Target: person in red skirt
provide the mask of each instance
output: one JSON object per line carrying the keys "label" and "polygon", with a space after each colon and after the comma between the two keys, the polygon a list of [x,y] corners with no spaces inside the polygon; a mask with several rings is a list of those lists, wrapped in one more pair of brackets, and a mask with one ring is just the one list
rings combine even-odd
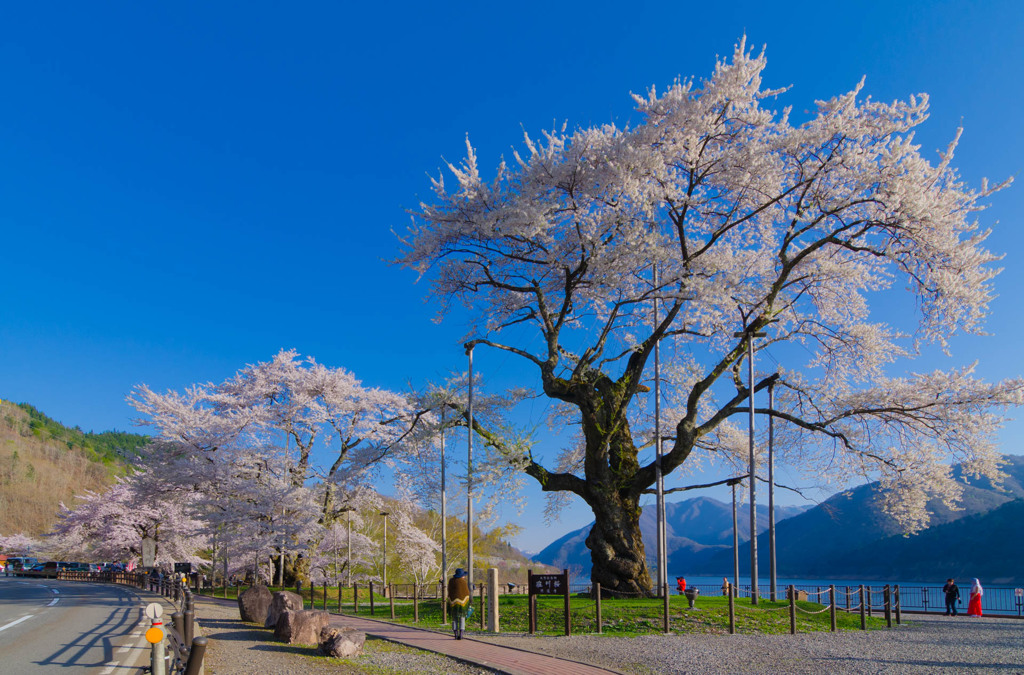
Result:
{"label": "person in red skirt", "polygon": [[980,579],[974,578],[970,592],[968,608],[968,616],[982,616],[982,602],[983,590],[979,580]]}

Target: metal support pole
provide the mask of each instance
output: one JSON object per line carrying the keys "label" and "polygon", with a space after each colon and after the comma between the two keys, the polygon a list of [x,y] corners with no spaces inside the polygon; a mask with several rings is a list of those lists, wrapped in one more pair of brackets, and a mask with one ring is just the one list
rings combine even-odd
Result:
{"label": "metal support pole", "polygon": [[729,619],[729,634],[735,634],[735,595],[731,586],[727,589],[728,597]]}
{"label": "metal support pole", "polygon": [[670,595],[668,585],[667,583],[662,586],[663,596],[663,632],[667,634],[670,632]]}
{"label": "metal support pole", "polygon": [[734,333],[734,337],[744,337],[747,342],[749,413],[749,428],[748,433],[749,455],[749,470],[750,488],[749,493],[750,523],[751,591],[751,602],[753,606],[758,604],[757,534],[756,507],[756,468],[755,445],[755,413],[754,390],[754,350],[753,341],[755,337],[763,337],[767,335],[763,331],[748,331]]}
{"label": "metal support pole", "polygon": [[[666,526],[665,517],[665,511],[662,439],[660,421],[660,340],[656,339],[654,345],[654,392],[655,426],[654,436],[656,456],[655,462],[657,527],[657,546],[658,588],[663,590],[668,587]],[[657,294],[657,289],[659,282],[657,264],[653,268],[653,284],[655,289],[654,306],[654,330],[658,331],[659,319],[659,312]]]}
{"label": "metal support pole", "polygon": [[[774,602],[777,598],[777,570],[775,533],[774,476],[774,416],[769,414],[768,468],[768,513],[769,574],[770,578],[769,583],[770,600]],[[774,379],[769,385],[768,391],[769,411],[774,411]]]}
{"label": "metal support pole", "polygon": [[732,495],[733,556],[733,566],[734,576],[731,588],[731,595],[735,596],[738,591],[739,567],[738,538],[737,504],[736,483],[731,483]]}
{"label": "metal support pole", "polygon": [[866,630],[866,619],[865,596],[865,592],[864,585],[859,585],[859,600],[860,624],[861,630]]}
{"label": "metal support pole", "polygon": [[600,583],[595,583],[594,587],[595,589],[596,612],[597,634],[603,634],[603,627],[601,603],[601,587]]}
{"label": "metal support pole", "polygon": [[467,439],[467,576],[467,581],[471,594],[474,586],[473,581],[474,577],[473,534],[472,474],[473,448],[473,354],[474,345],[468,345],[466,351],[468,358],[468,373],[469,377],[468,390],[468,416]]}
{"label": "metal support pole", "polygon": [[[163,640],[162,638],[152,643],[151,656],[151,664],[150,671],[151,675],[166,675],[165,649]],[[162,622],[158,619],[153,619],[150,630],[157,629],[163,631]]]}
{"label": "metal support pole", "polygon": [[387,574],[387,527],[389,512],[380,512],[384,519],[383,532],[383,540],[382,551],[383,563],[382,586],[384,589],[388,589]]}
{"label": "metal support pole", "polygon": [[441,468],[440,469],[441,493],[440,514],[441,512],[441,577],[447,576],[447,531],[446,522],[447,518],[446,505],[446,469],[445,446],[445,407],[442,407],[441,414],[440,449]]}

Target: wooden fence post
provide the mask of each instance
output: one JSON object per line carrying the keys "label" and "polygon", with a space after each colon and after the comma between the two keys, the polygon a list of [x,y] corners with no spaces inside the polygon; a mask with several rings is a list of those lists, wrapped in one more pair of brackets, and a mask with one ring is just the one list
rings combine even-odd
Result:
{"label": "wooden fence post", "polygon": [[342,586],[339,580],[338,584],[337,597],[337,605],[338,609],[337,610],[340,614],[342,610]]}
{"label": "wooden fence post", "polygon": [[869,585],[865,589],[867,603],[866,610],[868,618],[872,616],[872,603],[873,605],[872,589]]}
{"label": "wooden fence post", "polygon": [[601,604],[601,587],[600,583],[595,583],[596,605],[596,611],[597,633],[600,634],[603,632],[603,628]]}
{"label": "wooden fence post", "polygon": [[859,606],[861,630],[866,630],[866,623],[865,592],[864,586],[862,583],[859,587],[859,598],[860,602]]}
{"label": "wooden fence post", "polygon": [[357,582],[353,582],[353,594],[354,614],[358,614],[359,609],[358,596],[358,586]]}
{"label": "wooden fence post", "polygon": [[391,620],[395,620],[394,595],[394,584],[388,584],[387,589],[387,594],[389,598],[390,606],[390,616]]}
{"label": "wooden fence post", "polygon": [[796,633],[796,609],[795,602],[796,597],[795,586],[791,584],[789,587],[789,599],[790,631],[791,635]]}
{"label": "wooden fence post", "polygon": [[836,604],[836,599],[835,586],[830,584],[829,589],[830,617],[830,624],[831,632],[837,632]]}
{"label": "wooden fence post", "polygon": [[727,589],[728,598],[729,620],[729,634],[735,634],[735,598],[732,589],[732,584],[730,583]]}
{"label": "wooden fence post", "polygon": [[375,612],[375,603],[373,583],[371,580],[369,583],[369,593],[370,611],[370,615],[373,616]]}
{"label": "wooden fence post", "polygon": [[485,625],[485,585],[482,579],[479,585],[479,611],[480,629],[484,631]]}
{"label": "wooden fence post", "polygon": [[666,582],[663,587],[663,632],[667,634],[670,630],[670,604],[669,587]]}
{"label": "wooden fence post", "polygon": [[901,625],[901,597],[900,588],[898,584],[894,587],[895,609],[895,616],[897,625]]}
{"label": "wooden fence post", "polygon": [[414,582],[413,585],[413,596],[414,618],[414,623],[418,623],[419,619],[418,606],[418,584]]}
{"label": "wooden fence post", "polygon": [[845,599],[846,611],[849,612],[850,610],[850,603],[851,605],[850,596],[850,587],[846,585],[845,589],[846,601]]}
{"label": "wooden fence post", "polygon": [[569,570],[564,568],[563,572],[564,594],[564,611],[565,615],[564,624],[564,631],[566,636],[571,636],[570,603]]}
{"label": "wooden fence post", "polygon": [[536,609],[534,591],[533,578],[532,570],[528,570],[528,631],[530,635],[535,634],[536,630]]}
{"label": "wooden fence post", "polygon": [[886,584],[883,591],[884,614],[888,629],[892,627],[891,597],[890,585]]}

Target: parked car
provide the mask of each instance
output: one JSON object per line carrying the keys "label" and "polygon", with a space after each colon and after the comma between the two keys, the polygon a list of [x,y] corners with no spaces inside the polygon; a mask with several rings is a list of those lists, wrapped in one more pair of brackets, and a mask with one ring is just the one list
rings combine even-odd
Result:
{"label": "parked car", "polygon": [[19,574],[19,576],[27,576],[36,577],[43,576],[44,573],[45,563],[39,563],[23,569]]}
{"label": "parked car", "polygon": [[38,558],[22,556],[12,557],[7,559],[6,570],[8,574],[20,575],[25,569],[30,568],[34,565],[38,564]]}
{"label": "parked car", "polygon": [[48,578],[56,578],[58,571],[68,569],[72,563],[61,561],[49,561],[43,564],[41,576]]}

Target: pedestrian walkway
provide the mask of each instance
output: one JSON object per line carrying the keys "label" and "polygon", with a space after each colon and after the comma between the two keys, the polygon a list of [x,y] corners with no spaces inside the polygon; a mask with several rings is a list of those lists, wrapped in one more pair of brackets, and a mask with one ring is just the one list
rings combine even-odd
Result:
{"label": "pedestrian walkway", "polygon": [[330,624],[339,627],[349,627],[373,636],[419,649],[438,653],[512,675],[604,675],[615,672],[603,668],[519,649],[491,644],[465,637],[456,641],[452,635],[360,617],[332,614]]}

